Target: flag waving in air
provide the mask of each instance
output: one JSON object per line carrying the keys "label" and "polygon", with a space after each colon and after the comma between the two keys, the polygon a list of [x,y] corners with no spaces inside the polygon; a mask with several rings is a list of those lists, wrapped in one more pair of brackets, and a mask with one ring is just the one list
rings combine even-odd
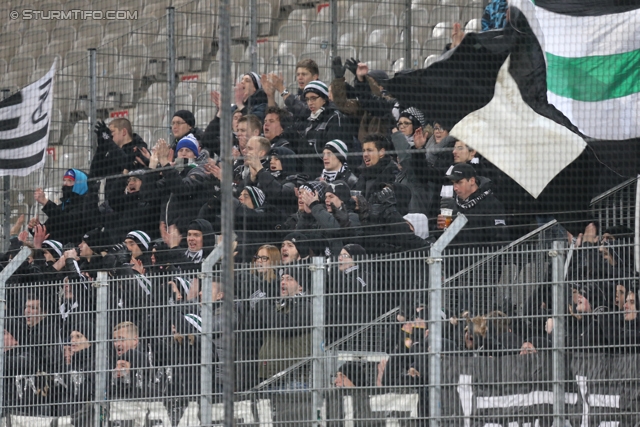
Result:
{"label": "flag waving in air", "polygon": [[548,101],[561,111],[584,135],[592,138],[608,140],[622,140],[640,137],[640,1],[626,2],[610,0],[591,0],[579,1],[553,0],[529,0],[510,0],[509,4],[518,8],[526,17],[543,50],[546,62]]}
{"label": "flag waving in air", "polygon": [[17,176],[25,176],[35,170],[42,168],[44,164],[50,126],[53,97],[53,81],[56,69],[56,60],[50,70],[40,79],[0,102],[0,176],[12,175]]}

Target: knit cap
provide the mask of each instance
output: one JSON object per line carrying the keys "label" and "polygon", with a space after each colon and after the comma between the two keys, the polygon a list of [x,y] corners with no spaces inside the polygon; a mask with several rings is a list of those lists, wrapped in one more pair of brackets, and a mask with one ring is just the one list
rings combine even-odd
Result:
{"label": "knit cap", "polygon": [[187,148],[194,153],[196,157],[199,155],[198,144],[197,139],[191,134],[189,134],[181,138],[176,147],[176,153],[182,148]]}
{"label": "knit cap", "polygon": [[138,245],[141,250],[145,251],[149,250],[151,240],[149,235],[143,231],[138,230],[134,230],[127,234],[126,239],[132,239]]}
{"label": "knit cap", "polygon": [[247,186],[243,189],[246,189],[252,201],[254,208],[258,208],[264,205],[265,201],[265,195],[263,191],[257,187],[253,186]]}
{"label": "knit cap", "polygon": [[324,149],[327,149],[333,152],[336,156],[343,164],[346,163],[348,154],[348,148],[346,144],[342,141],[337,139],[328,142],[325,144]]}
{"label": "knit cap", "polygon": [[307,93],[311,92],[316,94],[323,98],[323,99],[328,100],[329,94],[327,86],[321,81],[316,80],[309,83],[305,87],[303,91],[303,98]]}

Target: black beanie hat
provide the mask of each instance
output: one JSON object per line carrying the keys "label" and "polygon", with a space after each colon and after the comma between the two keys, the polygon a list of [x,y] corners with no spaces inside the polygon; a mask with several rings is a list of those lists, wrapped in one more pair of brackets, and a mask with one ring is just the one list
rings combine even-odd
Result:
{"label": "black beanie hat", "polygon": [[347,203],[351,200],[351,196],[350,189],[346,182],[338,180],[328,184],[328,187],[325,193],[331,193],[340,199],[343,203]]}
{"label": "black beanie hat", "polygon": [[287,176],[297,173],[297,161],[295,157],[297,153],[285,147],[276,147],[270,150],[270,155],[277,158],[281,162],[282,168],[282,175]]}
{"label": "black beanie hat", "polygon": [[357,244],[348,244],[343,247],[343,249],[353,257],[355,256],[360,257],[362,257],[366,255],[366,253],[365,249],[361,246]]}
{"label": "black beanie hat", "polygon": [[285,236],[284,241],[289,241],[293,243],[297,250],[301,258],[305,258],[311,255],[311,247],[310,242],[307,236],[301,233],[297,232],[292,232]]}
{"label": "black beanie hat", "polygon": [[414,131],[419,128],[424,128],[426,125],[426,121],[423,113],[419,110],[413,107],[409,107],[400,113],[399,117],[403,117],[407,118],[412,121]]}
{"label": "black beanie hat", "polygon": [[285,274],[289,275],[294,278],[305,292],[312,290],[311,289],[311,279],[312,281],[310,266],[308,262],[303,261],[288,265],[284,267],[279,270],[279,275],[280,279]]}
{"label": "black beanie hat", "polygon": [[191,111],[187,110],[179,110],[174,113],[173,117],[179,117],[184,120],[186,124],[188,124],[191,128],[195,127],[195,119],[194,115]]}
{"label": "black beanie hat", "polygon": [[213,248],[216,244],[215,240],[215,236],[213,228],[210,222],[204,219],[199,218],[190,222],[188,226],[187,230],[196,230],[202,232],[203,236],[203,243],[205,248]]}

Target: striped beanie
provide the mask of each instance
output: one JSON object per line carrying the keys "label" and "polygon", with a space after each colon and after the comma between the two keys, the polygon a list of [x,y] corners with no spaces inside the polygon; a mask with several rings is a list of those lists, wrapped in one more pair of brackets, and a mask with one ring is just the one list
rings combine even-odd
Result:
{"label": "striped beanie", "polygon": [[58,256],[58,258],[62,256],[63,245],[58,241],[54,240],[44,240],[42,243],[42,249],[53,250]]}
{"label": "striped beanie", "polygon": [[342,141],[337,139],[328,142],[325,144],[324,149],[327,149],[333,152],[336,156],[343,164],[346,163],[348,152],[347,145]]}
{"label": "striped beanie", "polygon": [[141,250],[143,246],[145,251],[149,249],[150,242],[151,240],[148,234],[143,231],[138,230],[134,230],[127,234],[126,239],[132,239],[140,248]]}
{"label": "striped beanie", "polygon": [[325,196],[328,186],[325,182],[317,181],[310,181],[298,187],[301,190],[305,190],[317,194],[319,200],[322,201],[324,200]]}
{"label": "striped beanie", "polygon": [[263,191],[257,187],[253,186],[246,186],[245,188],[247,191],[251,199],[254,206],[254,209],[258,208],[264,205],[265,201],[265,195]]}
{"label": "striped beanie", "polygon": [[250,77],[256,90],[258,90],[262,88],[261,79],[259,75],[257,73],[253,72],[249,72],[244,75],[246,75]]}
{"label": "striped beanie", "polygon": [[328,100],[329,94],[327,87],[322,81],[316,80],[311,82],[306,85],[303,91],[303,96],[310,92],[314,93],[322,97],[323,99]]}

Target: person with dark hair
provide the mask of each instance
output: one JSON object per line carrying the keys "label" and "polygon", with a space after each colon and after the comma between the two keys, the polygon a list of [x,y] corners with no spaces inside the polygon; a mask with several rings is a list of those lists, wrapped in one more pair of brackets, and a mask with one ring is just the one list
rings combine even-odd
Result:
{"label": "person with dark hair", "polygon": [[359,169],[360,175],[357,183],[352,189],[356,191],[360,191],[362,196],[367,200],[373,194],[381,189],[381,184],[394,182],[396,177],[399,172],[397,165],[386,152],[390,149],[388,139],[383,134],[370,134],[363,139],[363,164]]}
{"label": "person with dark hair", "polygon": [[[23,387],[30,378],[35,378],[37,367],[34,359],[31,353],[31,349],[25,348],[19,340],[21,330],[19,322],[15,319],[5,318],[4,337],[4,344],[2,357],[4,358],[3,387],[3,398],[1,402],[5,416],[7,417],[12,414],[20,414],[28,411],[27,404],[33,403],[33,398],[29,390],[23,391]],[[24,406],[26,410],[21,410],[20,406]]]}
{"label": "person with dark hair", "polygon": [[240,83],[239,86],[241,90],[236,98],[237,108],[242,111],[244,115],[252,114],[258,117],[261,122],[265,117],[265,112],[268,105],[267,95],[263,89],[261,80],[261,76],[254,72],[249,72],[244,74]]}
{"label": "person with dark hair", "polygon": [[34,192],[34,198],[42,207],[42,211],[48,218],[44,224],[51,239],[65,243],[79,244],[85,231],[101,223],[97,195],[90,190],[87,174],[78,169],[68,169],[65,173],[63,178],[62,195],[60,205],[49,200],[41,188],[37,188]]}
{"label": "person with dark hair", "polygon": [[348,150],[347,144],[340,140],[333,140],[326,143],[323,150],[323,160],[324,168],[319,179],[329,183],[336,181],[344,181],[350,188],[354,187],[358,179],[352,172],[347,164]]}
{"label": "person with dark hair", "polygon": [[361,363],[352,362],[348,362],[339,367],[334,380],[334,386],[340,388],[363,387],[368,385],[365,371]]}
{"label": "person with dark hair", "polygon": [[292,118],[291,114],[284,110],[276,106],[269,106],[266,111],[263,127],[264,137],[268,139],[271,145],[271,148],[282,147],[289,147],[290,143],[287,139],[286,135],[291,124]]}
{"label": "person with dark hair", "polygon": [[303,96],[310,108],[310,114],[307,118],[306,127],[301,133],[295,150],[298,155],[307,155],[301,159],[304,171],[313,177],[321,176],[322,168],[322,162],[320,161],[325,144],[332,140],[351,141],[352,137],[345,127],[345,119],[341,112],[329,100],[329,94],[327,86],[319,80],[311,81],[304,89]]}

